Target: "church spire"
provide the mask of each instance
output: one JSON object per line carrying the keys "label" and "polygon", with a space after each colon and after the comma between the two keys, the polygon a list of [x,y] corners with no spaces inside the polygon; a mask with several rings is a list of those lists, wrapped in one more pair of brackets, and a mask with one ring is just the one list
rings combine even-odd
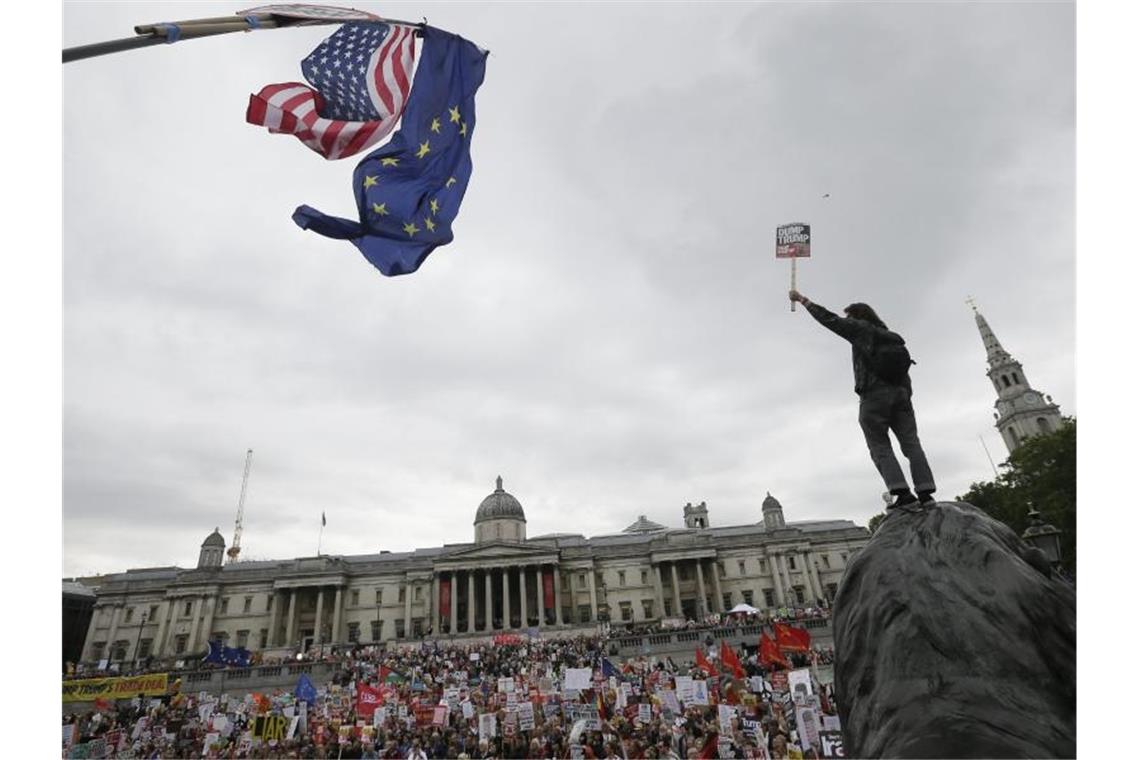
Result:
{"label": "church spire", "polygon": [[972,296],[968,301],[975,314],[975,321],[982,338],[987,355],[987,360],[991,369],[995,366],[1009,362],[1012,358],[1001,345],[982,314],[978,310]]}

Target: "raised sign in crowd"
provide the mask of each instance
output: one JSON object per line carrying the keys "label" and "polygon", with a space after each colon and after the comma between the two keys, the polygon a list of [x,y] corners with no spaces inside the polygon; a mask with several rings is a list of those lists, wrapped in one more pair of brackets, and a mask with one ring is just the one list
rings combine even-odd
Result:
{"label": "raised sign in crowd", "polygon": [[[811,646],[809,632],[793,623],[774,622],[760,634],[756,647],[737,649],[707,637],[688,658],[644,655],[622,660],[610,655],[610,635],[601,634],[571,638],[536,638],[506,634],[479,644],[446,644],[430,641],[397,651],[368,645],[324,655],[334,674],[316,683],[303,673],[290,691],[218,695],[184,689],[175,674],[153,673],[113,678],[64,681],[63,757],[68,758],[500,758],[800,758],[844,757],[831,683],[831,650]],[[67,700],[88,702],[94,697],[96,708],[72,714]]]}

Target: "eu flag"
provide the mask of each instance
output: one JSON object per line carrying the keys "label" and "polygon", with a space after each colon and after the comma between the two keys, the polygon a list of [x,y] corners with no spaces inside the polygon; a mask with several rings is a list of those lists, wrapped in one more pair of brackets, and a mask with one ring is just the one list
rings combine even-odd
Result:
{"label": "eu flag", "polygon": [[303,701],[311,704],[315,703],[317,695],[316,689],[309,678],[305,673],[301,675],[295,688],[294,695],[299,702]]}
{"label": "eu flag", "polygon": [[475,94],[484,79],[486,52],[461,37],[432,27],[424,27],[421,58],[399,130],[386,145],[370,153],[357,165],[352,178],[360,222],[329,216],[303,204],[293,214],[294,221],[301,227],[331,238],[350,240],[382,274],[392,276],[414,272],[434,249],[453,240],[452,229],[472,171],[470,144],[475,125]]}

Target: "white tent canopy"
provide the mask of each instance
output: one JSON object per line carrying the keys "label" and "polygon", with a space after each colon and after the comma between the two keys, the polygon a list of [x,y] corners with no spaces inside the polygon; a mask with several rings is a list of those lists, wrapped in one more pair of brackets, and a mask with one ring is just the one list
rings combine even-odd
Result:
{"label": "white tent canopy", "polygon": [[760,610],[745,603],[742,603],[735,606],[728,614],[743,613],[750,614],[759,612]]}

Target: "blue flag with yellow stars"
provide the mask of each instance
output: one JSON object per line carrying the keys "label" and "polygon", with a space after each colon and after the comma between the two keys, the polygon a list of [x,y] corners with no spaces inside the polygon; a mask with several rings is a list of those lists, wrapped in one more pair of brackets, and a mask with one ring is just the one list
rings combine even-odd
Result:
{"label": "blue flag with yellow stars", "polygon": [[350,240],[380,272],[389,277],[414,272],[434,249],[453,240],[453,226],[471,174],[470,142],[475,126],[474,97],[484,78],[486,52],[461,37],[432,27],[424,27],[421,57],[399,130],[387,144],[366,156],[354,170],[353,182],[360,222],[329,216],[303,204],[293,213],[293,220],[301,227],[331,238]]}

